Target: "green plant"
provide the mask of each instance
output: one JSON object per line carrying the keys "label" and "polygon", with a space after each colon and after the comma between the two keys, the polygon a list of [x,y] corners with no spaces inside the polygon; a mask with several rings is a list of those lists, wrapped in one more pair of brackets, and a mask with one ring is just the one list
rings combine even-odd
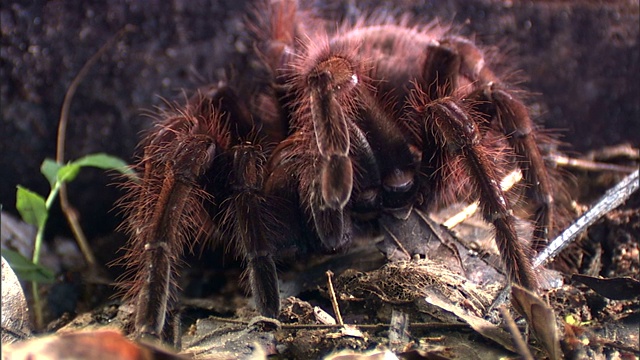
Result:
{"label": "green plant", "polygon": [[131,175],[132,171],[127,166],[123,160],[103,153],[98,153],[85,156],[75,161],[70,162],[65,165],[60,164],[50,159],[46,159],[41,166],[41,171],[50,183],[51,189],[46,199],[38,194],[27,189],[21,186],[17,187],[17,200],[16,207],[24,221],[37,227],[37,233],[32,263],[38,264],[39,260],[44,231],[49,211],[63,184],[73,181],[79,173],[81,168],[86,167],[94,167],[109,170],[116,170],[121,172],[126,175]]}
{"label": "green plant", "polygon": [[129,176],[135,176],[134,172],[128,168],[126,163],[121,159],[102,153],[88,155],[63,165],[50,159],[45,159],[41,166],[41,172],[50,183],[50,192],[46,198],[28,189],[18,185],[16,207],[24,221],[35,226],[37,230],[32,260],[30,261],[16,252],[3,250],[3,255],[7,255],[6,259],[19,278],[33,282],[34,297],[37,321],[42,318],[38,313],[40,309],[37,291],[37,283],[49,283],[54,281],[54,275],[51,270],[39,265],[42,244],[44,239],[44,233],[48,217],[55,200],[64,184],[73,181],[83,167],[94,167],[107,170],[115,170]]}
{"label": "green plant", "polygon": [[134,26],[127,24],[95,53],[83,66],[73,80],[66,91],[61,110],[58,126],[58,133],[56,145],[56,160],[45,159],[40,168],[41,172],[47,179],[50,185],[50,191],[46,199],[40,195],[21,186],[17,186],[17,200],[16,207],[24,221],[37,227],[37,231],[32,260],[30,261],[20,254],[14,251],[3,249],[3,255],[18,277],[22,280],[32,281],[36,324],[39,328],[42,324],[42,313],[36,284],[53,282],[54,278],[53,272],[40,265],[39,261],[46,223],[52,206],[56,198],[60,197],[60,205],[89,268],[95,268],[95,259],[89,247],[79,222],[77,214],[69,202],[67,196],[66,183],[73,181],[83,167],[94,167],[109,170],[116,170],[126,175],[135,177],[135,173],[129,169],[123,160],[103,153],[90,154],[71,162],[64,164],[64,154],[66,139],[66,130],[73,97],[83,78],[87,76],[90,69],[100,58],[110,46],[114,44],[124,35],[135,30]]}

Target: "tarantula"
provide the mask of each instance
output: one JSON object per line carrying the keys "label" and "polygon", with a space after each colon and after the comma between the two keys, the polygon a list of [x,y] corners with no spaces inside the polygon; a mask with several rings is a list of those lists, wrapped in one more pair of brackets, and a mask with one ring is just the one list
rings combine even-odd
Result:
{"label": "tarantula", "polygon": [[126,260],[133,278],[122,285],[136,308],[135,333],[162,337],[176,291],[175,279],[184,246],[209,237],[232,248],[245,260],[250,284],[258,312],[268,317],[277,317],[280,305],[275,260],[277,251],[292,244],[335,251],[348,247],[353,237],[360,233],[377,234],[382,213],[404,220],[414,207],[428,209],[443,201],[464,197],[479,200],[484,218],[495,227],[495,238],[509,279],[533,291],[539,287],[530,262],[529,246],[516,231],[512,202],[499,186],[504,164],[515,163],[524,174],[536,229],[533,239],[543,241],[554,228],[554,188],[539,149],[552,140],[537,130],[517,90],[496,75],[485,52],[469,40],[450,34],[449,30],[436,24],[412,25],[406,20],[393,21],[376,16],[334,29],[300,9],[294,0],[281,0],[261,6],[248,22],[261,75],[220,83],[194,96],[186,105],[163,114],[141,145],[144,151],[139,167],[143,175],[141,181],[132,183],[124,201],[131,241]]}

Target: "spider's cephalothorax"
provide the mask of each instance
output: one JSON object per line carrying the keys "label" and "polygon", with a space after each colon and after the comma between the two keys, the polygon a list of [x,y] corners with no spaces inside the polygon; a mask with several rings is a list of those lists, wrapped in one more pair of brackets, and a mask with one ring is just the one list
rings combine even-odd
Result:
{"label": "spider's cephalothorax", "polygon": [[415,206],[425,210],[444,201],[462,198],[479,200],[484,218],[495,227],[496,241],[510,280],[534,291],[538,285],[530,263],[529,245],[517,234],[512,204],[499,185],[509,163],[515,163],[526,179],[536,229],[533,239],[543,241],[554,228],[554,189],[539,150],[550,139],[539,134],[518,94],[491,69],[488,57],[473,43],[433,24],[422,26],[373,18],[334,29],[298,8],[294,0],[282,0],[260,7],[249,21],[256,52],[268,80],[240,89],[222,84],[194,99],[182,110],[165,115],[143,143],[144,155],[139,165],[144,174],[142,181],[134,184],[126,202],[132,243],[129,257],[134,279],[128,293],[136,305],[136,332],[161,336],[174,288],[173,280],[183,245],[200,237],[213,237],[231,246],[244,258],[257,308],[265,316],[276,317],[280,308],[274,260],[276,250],[291,243],[314,242],[330,252],[347,247],[358,228],[378,229],[378,220],[383,212],[403,220]]}

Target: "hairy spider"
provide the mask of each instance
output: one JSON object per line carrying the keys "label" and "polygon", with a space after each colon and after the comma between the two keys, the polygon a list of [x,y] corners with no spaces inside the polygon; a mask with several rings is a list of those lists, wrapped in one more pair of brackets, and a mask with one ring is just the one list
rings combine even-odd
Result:
{"label": "hairy spider", "polygon": [[162,337],[176,291],[174,282],[184,245],[207,237],[231,247],[244,259],[258,312],[269,317],[277,317],[280,305],[275,262],[276,250],[295,244],[332,251],[343,249],[360,233],[377,234],[382,213],[404,220],[415,206],[427,210],[444,201],[463,198],[479,200],[484,218],[495,227],[495,237],[509,279],[533,291],[539,287],[531,265],[529,245],[516,231],[512,202],[498,185],[509,164],[515,164],[524,174],[536,229],[533,238],[543,242],[554,229],[554,188],[539,149],[553,140],[539,132],[521,99],[522,94],[495,74],[486,53],[469,40],[451,34],[450,30],[435,24],[413,25],[407,20],[388,20],[376,15],[336,29],[300,9],[294,0],[281,0],[262,5],[247,23],[253,35],[254,47],[263,77],[246,77],[219,84],[193,97],[186,106],[163,114],[141,145],[145,152],[138,166],[144,175],[139,183],[131,182],[129,195],[124,199],[131,244],[125,259],[133,278],[122,285],[136,308],[135,333]]}

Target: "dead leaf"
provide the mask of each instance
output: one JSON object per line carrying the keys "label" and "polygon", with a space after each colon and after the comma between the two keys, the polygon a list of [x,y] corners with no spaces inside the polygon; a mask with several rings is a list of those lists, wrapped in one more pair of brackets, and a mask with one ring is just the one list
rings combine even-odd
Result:
{"label": "dead leaf", "polygon": [[458,306],[456,306],[445,301],[434,294],[432,294],[424,298],[427,303],[440,308],[448,312],[452,313],[465,322],[474,330],[486,338],[492,340],[512,352],[516,352],[515,347],[509,334],[499,327],[486,320],[472,314]]}
{"label": "dead leaf", "polygon": [[398,357],[389,350],[374,350],[366,352],[357,352],[350,350],[344,350],[337,353],[329,355],[323,359],[326,360],[398,360]]}
{"label": "dead leaf", "polygon": [[578,274],[574,274],[571,279],[584,284],[597,293],[607,298],[614,300],[628,300],[640,297],[640,281],[637,280],[630,277],[606,278],[601,278]]}
{"label": "dead leaf", "polygon": [[24,293],[20,283],[14,272],[4,258],[3,256],[1,260],[2,313],[1,317],[2,331],[2,344],[12,343],[27,338],[31,333],[31,328],[29,312]]}
{"label": "dead leaf", "polygon": [[552,309],[535,294],[523,288],[516,285],[512,285],[512,294],[511,299],[513,307],[524,317],[530,326],[532,331],[545,350],[548,356],[552,359],[561,359],[562,357],[555,315]]}
{"label": "dead leaf", "polygon": [[113,359],[128,360],[154,360],[158,359],[169,360],[186,359],[169,351],[152,345],[136,343],[123,336],[120,332],[112,330],[91,331],[57,334],[12,344],[2,348],[2,359],[11,360],[51,360],[74,359],[109,360]]}

